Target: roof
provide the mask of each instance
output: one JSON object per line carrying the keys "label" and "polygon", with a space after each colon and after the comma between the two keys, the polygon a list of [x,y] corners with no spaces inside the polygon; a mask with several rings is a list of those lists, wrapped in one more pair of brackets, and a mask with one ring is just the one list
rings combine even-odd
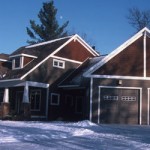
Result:
{"label": "roof", "polygon": [[7,54],[1,53],[0,56],[0,61],[5,61],[9,59],[9,55]]}
{"label": "roof", "polygon": [[[18,56],[22,55],[27,56],[34,56],[35,59],[33,59],[32,63],[30,63],[23,68],[21,69],[11,70],[13,69],[8,69],[6,74],[4,75],[6,76],[1,79],[1,82],[11,80],[21,80],[27,76],[30,73],[44,62],[49,58],[54,55],[54,54],[60,50],[66,45],[73,40],[79,40],[81,44],[88,48],[86,49],[89,51],[95,56],[100,55],[95,51],[83,40],[77,35],[72,35],[74,36],[70,36],[53,40],[32,45],[28,46],[25,46],[21,47],[12,53],[9,57],[9,58],[13,58],[13,56]],[[41,54],[42,52],[42,56]]]}
{"label": "roof", "polygon": [[102,56],[91,58],[89,58],[82,64],[72,73],[62,82],[59,84],[59,87],[65,87],[76,86],[80,86],[82,83],[81,84],[82,80],[83,77],[85,72],[88,70],[94,65],[103,60],[106,56],[107,55],[102,55]]}
{"label": "roof", "polygon": [[144,28],[137,33],[129,39],[116,49],[113,51],[103,59],[103,60],[96,64],[88,70],[87,71],[85,74],[86,77],[91,77],[93,72],[95,71],[105,64],[111,59],[114,57],[130,45],[145,34],[149,37],[150,37],[150,30],[146,27]]}
{"label": "roof", "polygon": [[[10,69],[8,70],[6,76],[2,79],[5,80],[12,79],[16,79],[20,78],[29,71],[35,66],[38,64],[49,55],[53,52],[59,47],[64,44],[64,43],[70,39],[70,37],[64,39],[58,40],[49,44],[45,44],[34,47],[25,47],[27,46],[21,47],[15,51],[9,56],[12,56],[22,54],[26,54],[36,56],[37,58],[32,61],[33,62],[28,64],[28,65],[21,69],[14,70]],[[42,51],[42,56],[41,54]]]}

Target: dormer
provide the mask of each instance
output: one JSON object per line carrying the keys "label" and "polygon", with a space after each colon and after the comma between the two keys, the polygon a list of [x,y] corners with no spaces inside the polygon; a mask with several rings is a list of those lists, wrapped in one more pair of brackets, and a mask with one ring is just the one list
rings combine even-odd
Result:
{"label": "dormer", "polygon": [[22,69],[23,68],[27,65],[32,61],[37,58],[36,56],[25,54],[22,53],[22,54],[13,55],[9,57],[11,59],[12,63],[12,70],[18,69]]}

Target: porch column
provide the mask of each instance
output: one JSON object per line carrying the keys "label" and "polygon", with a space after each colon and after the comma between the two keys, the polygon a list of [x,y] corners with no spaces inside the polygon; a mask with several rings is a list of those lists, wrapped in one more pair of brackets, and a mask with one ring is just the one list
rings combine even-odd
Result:
{"label": "porch column", "polygon": [[24,118],[25,120],[29,120],[30,118],[30,114],[31,116],[30,112],[30,108],[29,95],[29,89],[28,82],[25,83],[25,84],[23,96],[23,102],[24,114]]}
{"label": "porch column", "polygon": [[4,93],[3,102],[5,103],[9,103],[9,89],[7,88],[5,88]]}
{"label": "porch column", "polygon": [[7,88],[5,88],[4,93],[2,107],[2,117],[4,117],[8,115],[10,111],[9,97],[9,89]]}
{"label": "porch column", "polygon": [[23,103],[29,103],[29,88],[27,83],[26,83],[24,88],[23,99]]}

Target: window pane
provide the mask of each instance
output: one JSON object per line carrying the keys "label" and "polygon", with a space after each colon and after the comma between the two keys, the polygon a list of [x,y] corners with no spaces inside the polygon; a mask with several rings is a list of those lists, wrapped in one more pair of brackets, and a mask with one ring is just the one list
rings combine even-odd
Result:
{"label": "window pane", "polygon": [[31,106],[31,110],[40,110],[40,106],[41,96],[41,92],[39,91],[32,91],[31,94],[30,98]]}
{"label": "window pane", "polygon": [[61,60],[54,59],[53,62],[53,66],[56,67],[61,68],[65,68],[65,62]]}
{"label": "window pane", "polygon": [[19,68],[20,66],[20,57],[16,57],[18,58],[15,58],[15,68]]}

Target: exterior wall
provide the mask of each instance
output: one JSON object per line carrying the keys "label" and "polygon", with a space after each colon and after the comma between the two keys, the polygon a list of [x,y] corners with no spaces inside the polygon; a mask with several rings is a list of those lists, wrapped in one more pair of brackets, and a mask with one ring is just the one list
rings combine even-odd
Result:
{"label": "exterior wall", "polygon": [[144,64],[143,57],[144,59],[143,48],[143,37],[142,37],[136,41],[126,48],[121,52],[110,60],[105,64],[93,73],[93,74],[110,75],[128,76],[143,76],[144,68],[143,69]]}
{"label": "exterior wall", "polygon": [[93,57],[93,55],[82,45],[76,40],[77,41],[73,41],[71,42],[62,49],[62,50],[55,54],[55,56],[57,56],[69,59],[83,62],[85,60],[89,57]]}
{"label": "exterior wall", "polygon": [[[67,90],[67,89],[62,91],[62,113],[64,116],[65,120],[74,120],[72,121],[79,120],[88,119],[87,112],[88,107],[88,103],[85,89],[73,89]],[[71,97],[71,103],[69,99],[67,102],[67,96]],[[80,108],[81,110],[81,112],[77,112],[79,111]],[[82,101],[78,101],[78,97],[80,100]]]}
{"label": "exterior wall", "polygon": [[27,76],[24,80],[27,81],[33,81],[37,82],[46,83],[51,85],[55,82],[59,80],[62,81],[62,79],[68,75],[72,71],[80,65],[78,64],[66,61],[65,62],[65,67],[64,69],[55,67],[53,67],[53,58],[49,58],[46,62],[41,65]]}
{"label": "exterior wall", "polygon": [[24,66],[33,60],[33,58],[29,57],[24,57],[24,63],[23,61]]}
{"label": "exterior wall", "polygon": [[148,115],[149,115],[148,108],[149,107],[148,89],[150,86],[150,81],[138,80],[122,80],[122,84],[120,85],[118,85],[118,79],[93,79],[92,97],[92,121],[97,122],[98,122],[99,118],[98,117],[99,101],[99,86],[107,86],[120,87],[126,87],[141,88],[141,94],[142,94],[139,99],[141,102],[140,108],[138,109],[141,109],[141,124],[149,124],[149,120]]}
{"label": "exterior wall", "polygon": [[[31,87],[29,87],[29,103],[23,103],[23,97],[24,87],[12,87],[14,88],[9,88],[9,104],[8,102],[9,108],[9,113],[8,110],[6,107],[7,106],[6,104],[2,102],[1,107],[2,105],[1,109],[3,109],[3,113],[4,112],[0,117],[6,117],[3,115],[5,115],[4,113],[6,113],[13,117],[12,119],[22,120],[23,119],[30,119],[30,117],[37,118],[42,118],[46,119],[46,107],[47,93],[47,89],[43,88]],[[30,109],[31,107],[31,92],[36,90],[40,90],[41,92],[40,110],[36,111]],[[1,92],[4,92],[4,89],[0,89]],[[13,118],[16,116],[18,118]]]}

